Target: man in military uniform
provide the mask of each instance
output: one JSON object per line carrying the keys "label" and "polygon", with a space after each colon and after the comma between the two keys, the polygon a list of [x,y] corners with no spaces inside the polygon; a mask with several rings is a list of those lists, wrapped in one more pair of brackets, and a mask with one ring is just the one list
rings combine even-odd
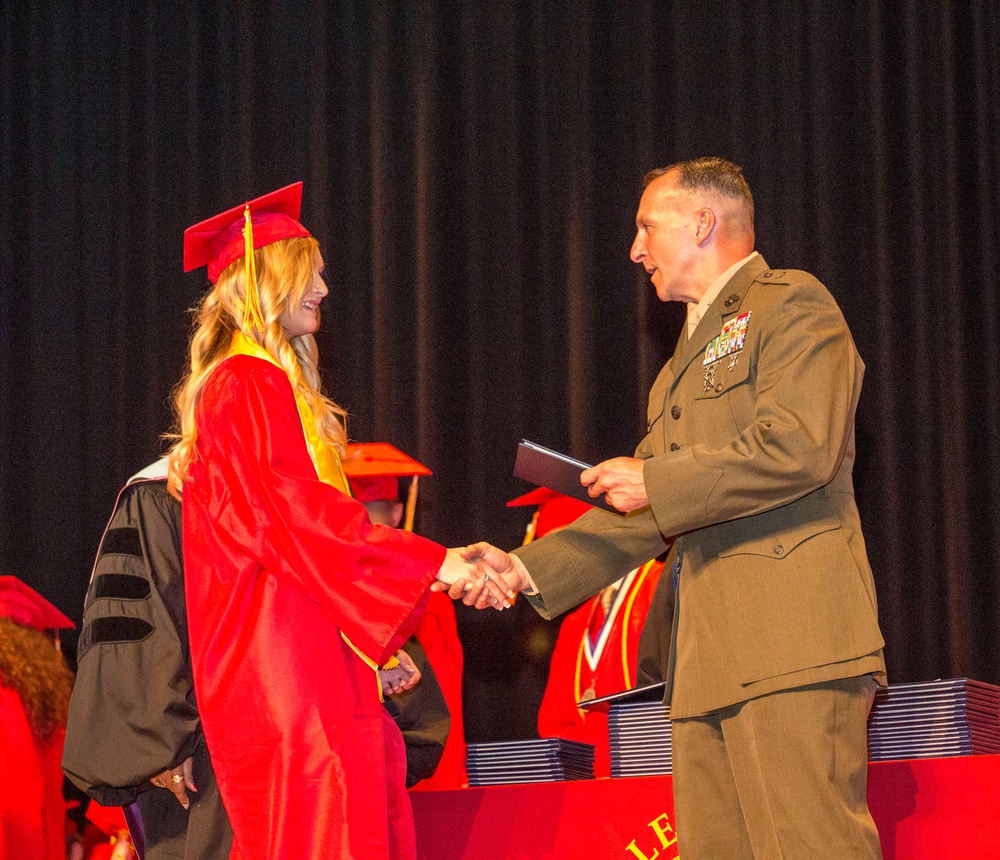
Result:
{"label": "man in military uniform", "polygon": [[[675,351],[653,385],[648,404],[648,431],[633,457],[617,457],[582,472],[581,482],[628,517],[595,510],[562,531],[506,555],[484,543],[467,549],[499,570],[509,590],[525,590],[543,616],[556,616],[676,540],[676,598],[667,687],[673,722],[674,790],[680,853],[688,860],[703,858],[880,858],[879,837],[867,807],[866,719],[877,685],[885,680],[875,592],[853,493],[854,420],[864,368],[840,309],[826,288],[806,271],[773,271],[754,249],[753,200],[739,167],[719,158],[701,158],[651,172],[639,205],[631,259],[647,271],[660,300],[687,302],[688,318]],[[497,599],[480,579],[463,599],[482,607]],[[448,592],[461,598],[461,585]]]}

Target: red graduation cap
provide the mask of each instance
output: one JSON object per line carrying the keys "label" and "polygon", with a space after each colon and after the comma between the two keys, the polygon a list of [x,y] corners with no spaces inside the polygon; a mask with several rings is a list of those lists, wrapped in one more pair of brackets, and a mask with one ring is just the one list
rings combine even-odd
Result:
{"label": "red graduation cap", "polygon": [[537,505],[538,507],[527,529],[525,543],[543,536],[547,533],[566,526],[593,506],[544,487],[539,487],[506,503],[506,507],[515,507]]}
{"label": "red graduation cap", "polygon": [[52,604],[33,589],[16,577],[9,575],[0,576],[0,617],[8,617],[19,625],[43,631],[49,629],[72,628],[76,625]]}
{"label": "red graduation cap", "polygon": [[297,182],[230,209],[187,228],[184,235],[184,272],[208,265],[208,280],[214,284],[222,272],[231,264],[246,255],[246,241],[243,233],[248,209],[252,226],[252,243],[255,250],[282,239],[311,236],[299,222],[303,183]]}
{"label": "red graduation cap", "polygon": [[539,487],[511,500],[506,503],[506,507],[515,507],[540,505],[546,502],[554,500],[558,498],[568,498],[562,494],[544,487]]}
{"label": "red graduation cap", "polygon": [[355,443],[347,446],[343,467],[355,498],[362,503],[383,500],[395,501],[399,499],[398,477],[412,477],[405,506],[405,517],[402,528],[412,532],[414,523],[419,477],[432,474],[431,470],[388,443]]}
{"label": "red graduation cap", "polygon": [[348,445],[343,465],[345,473],[348,478],[355,498],[363,502],[379,500],[398,500],[398,477],[427,476],[432,474],[430,469],[388,443],[373,443],[356,443]]}

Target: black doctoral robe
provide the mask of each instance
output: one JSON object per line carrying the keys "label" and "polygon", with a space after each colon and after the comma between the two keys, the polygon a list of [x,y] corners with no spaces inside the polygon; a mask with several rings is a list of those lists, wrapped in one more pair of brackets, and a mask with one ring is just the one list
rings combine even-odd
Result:
{"label": "black doctoral robe", "polygon": [[[163,471],[150,468],[123,488],[100,546],[85,603],[84,622],[78,648],[78,670],[70,707],[62,768],[71,781],[103,806],[137,806],[142,823],[145,860],[195,858],[227,860],[233,835],[217,787],[198,714],[191,673],[185,609],[181,543],[181,504],[168,493]],[[406,746],[407,787],[433,774],[442,755],[451,722],[444,698],[421,646],[413,638],[403,646],[423,675],[418,687],[386,699],[386,707],[401,729]],[[149,778],[184,761],[193,756],[195,792],[189,792],[190,810],[183,810],[172,792],[154,789]]]}

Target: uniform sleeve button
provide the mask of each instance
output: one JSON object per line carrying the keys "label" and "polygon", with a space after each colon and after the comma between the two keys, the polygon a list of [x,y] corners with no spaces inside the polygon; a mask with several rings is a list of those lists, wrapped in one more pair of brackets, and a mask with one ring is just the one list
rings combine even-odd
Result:
{"label": "uniform sleeve button", "polygon": [[716,393],[720,393],[723,389],[723,387],[722,383],[716,383],[714,387],[714,389]]}
{"label": "uniform sleeve button", "polygon": [[782,544],[777,544],[774,548],[774,553],[779,556],[784,554],[784,548]]}
{"label": "uniform sleeve button", "polygon": [[681,407],[678,405],[673,405],[671,409],[671,415],[674,420],[679,419],[681,415]]}

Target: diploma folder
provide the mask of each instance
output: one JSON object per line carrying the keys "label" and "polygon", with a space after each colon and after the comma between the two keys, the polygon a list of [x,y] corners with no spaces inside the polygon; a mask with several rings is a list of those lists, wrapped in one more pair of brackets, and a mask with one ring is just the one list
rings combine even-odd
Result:
{"label": "diploma folder", "polygon": [[518,447],[514,470],[514,476],[621,516],[625,515],[606,502],[604,495],[597,498],[589,496],[587,490],[580,482],[580,474],[591,466],[590,465],[527,440],[522,439]]}
{"label": "diploma folder", "polygon": [[607,713],[612,706],[619,705],[641,703],[662,703],[666,688],[666,681],[660,681],[588,700],[581,701],[576,703],[577,708]]}

